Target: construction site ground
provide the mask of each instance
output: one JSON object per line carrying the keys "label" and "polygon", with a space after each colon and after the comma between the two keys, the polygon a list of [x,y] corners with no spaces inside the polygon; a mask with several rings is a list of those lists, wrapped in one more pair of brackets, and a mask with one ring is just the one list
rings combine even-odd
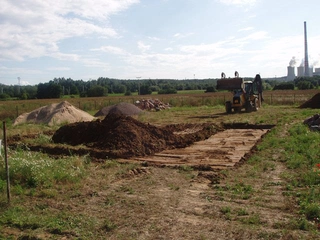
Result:
{"label": "construction site ground", "polygon": [[[56,233],[38,229],[1,228],[2,234],[6,236],[23,237],[34,236],[38,239],[224,239],[314,239],[320,236],[318,232],[309,232],[290,227],[293,219],[298,219],[298,207],[295,201],[284,194],[286,183],[281,176],[286,169],[285,164],[279,161],[276,151],[263,162],[248,161],[257,154],[257,147],[266,135],[275,127],[280,135],[285,135],[287,126],[301,119],[285,120],[286,116],[300,110],[296,108],[282,108],[271,116],[268,107],[252,113],[225,114],[223,108],[211,109],[200,108],[197,110],[176,112],[172,111],[147,113],[139,118],[117,116],[112,122],[121,121],[113,129],[119,131],[113,136],[105,126],[110,126],[111,122],[102,126],[107,120],[99,120],[94,123],[86,123],[72,124],[68,127],[40,133],[53,137],[54,143],[42,145],[32,143],[32,138],[37,138],[37,133],[28,135],[18,134],[11,136],[7,141],[12,147],[22,145],[26,146],[32,151],[43,151],[54,157],[65,157],[69,154],[90,155],[92,159],[89,174],[78,186],[59,186],[57,195],[49,198],[33,197],[32,199],[24,198],[25,204],[37,206],[45,204],[46,210],[54,214],[61,213],[67,214],[70,221],[74,221],[74,230]],[[103,138],[96,139],[93,129],[103,134]],[[82,229],[88,229],[87,224],[91,226],[92,232],[83,232]],[[145,138],[149,141],[146,145]]]}

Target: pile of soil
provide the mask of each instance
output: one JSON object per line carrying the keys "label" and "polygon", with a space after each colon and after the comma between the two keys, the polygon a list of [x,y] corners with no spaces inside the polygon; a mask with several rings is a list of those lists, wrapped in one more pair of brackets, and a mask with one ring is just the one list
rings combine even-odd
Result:
{"label": "pile of soil", "polygon": [[319,132],[320,128],[320,114],[315,114],[315,115],[306,119],[305,119],[303,123],[307,125],[308,125],[311,130],[318,130]]}
{"label": "pile of soil", "polygon": [[301,105],[300,104],[300,108],[320,108],[320,93],[318,93],[315,95],[310,99]]}
{"label": "pile of soil", "polygon": [[152,125],[143,123],[129,116],[117,113],[110,113],[102,120],[98,120],[90,122],[73,123],[62,127],[55,132],[52,138],[54,143],[61,143],[73,145],[73,146],[82,144],[93,149],[99,149],[105,152],[105,157],[123,158],[127,158],[135,156],[144,156],[151,155],[166,149],[179,148],[188,146],[194,142],[206,139],[218,131],[218,128],[210,124],[203,124],[198,132],[187,134],[174,134],[174,126],[160,128]]}
{"label": "pile of soil", "polygon": [[105,107],[98,111],[94,116],[97,117],[106,116],[110,113],[116,113],[125,115],[129,116],[141,114],[142,110],[133,104],[123,102],[112,106]]}
{"label": "pile of soil", "polygon": [[64,123],[71,123],[83,121],[91,121],[95,118],[88,113],[77,108],[72,105],[69,102],[65,101],[64,102],[51,104],[34,110],[34,111],[28,113],[24,113],[17,117],[12,125],[16,125],[25,123],[44,124],[48,124],[49,126],[58,125]]}

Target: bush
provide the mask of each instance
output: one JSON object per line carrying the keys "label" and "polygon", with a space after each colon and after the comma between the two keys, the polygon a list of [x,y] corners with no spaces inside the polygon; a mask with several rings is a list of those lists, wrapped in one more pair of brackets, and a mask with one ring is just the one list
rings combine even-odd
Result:
{"label": "bush", "polygon": [[282,83],[278,85],[275,85],[273,89],[274,90],[294,90],[294,84],[292,83]]}
{"label": "bush", "polygon": [[312,203],[308,205],[305,208],[305,214],[307,219],[309,220],[313,220],[320,219],[320,205],[315,203]]}
{"label": "bush", "polygon": [[140,88],[140,93],[138,94],[143,95],[147,95],[152,94],[152,92],[151,88],[147,85],[142,85]]}
{"label": "bush", "polygon": [[126,91],[124,95],[127,96],[131,96],[132,94],[130,90],[129,90],[127,91]]}
{"label": "bush", "polygon": [[207,87],[206,92],[205,90],[206,94],[208,92],[216,92],[216,91],[215,87]]}
{"label": "bush", "polygon": [[307,81],[302,81],[297,84],[297,88],[301,90],[313,89],[313,84],[312,86],[311,82]]}
{"label": "bush", "polygon": [[88,94],[88,97],[99,97],[106,96],[107,94],[107,89],[101,86],[97,85],[92,87],[88,90],[87,96]]}
{"label": "bush", "polygon": [[11,97],[10,96],[10,95],[3,93],[1,95],[0,93],[0,98],[1,100],[5,100]]}
{"label": "bush", "polygon": [[172,88],[167,88],[169,89],[163,89],[159,91],[158,90],[158,94],[176,94],[177,92],[177,90]]}

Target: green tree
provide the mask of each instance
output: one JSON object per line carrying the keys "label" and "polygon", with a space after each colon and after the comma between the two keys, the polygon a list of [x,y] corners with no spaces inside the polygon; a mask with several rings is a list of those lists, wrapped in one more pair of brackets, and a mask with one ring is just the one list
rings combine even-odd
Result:
{"label": "green tree", "polygon": [[313,87],[313,86],[310,81],[300,81],[299,83],[298,81],[297,88],[301,90],[312,89]]}
{"label": "green tree", "polygon": [[289,83],[282,83],[274,86],[273,90],[294,90],[294,85],[295,84],[291,83],[287,82]]}
{"label": "green tree", "polygon": [[171,84],[165,84],[162,89],[157,93],[160,94],[173,94],[177,93],[177,91],[173,86],[172,88]]}
{"label": "green tree", "polygon": [[140,95],[148,95],[152,93],[152,91],[149,85],[145,84],[141,86],[140,87]]}
{"label": "green tree", "polygon": [[37,98],[42,99],[56,98],[60,98],[62,94],[62,87],[58,83],[51,81],[48,83],[44,83],[46,84],[41,83],[38,85],[37,94]]}
{"label": "green tree", "polygon": [[216,92],[217,91],[215,87],[211,86],[210,86],[208,87],[207,87],[205,92]]}
{"label": "green tree", "polygon": [[88,90],[87,95],[89,97],[97,97],[106,96],[108,92],[106,88],[98,85],[94,85],[96,86],[93,86]]}

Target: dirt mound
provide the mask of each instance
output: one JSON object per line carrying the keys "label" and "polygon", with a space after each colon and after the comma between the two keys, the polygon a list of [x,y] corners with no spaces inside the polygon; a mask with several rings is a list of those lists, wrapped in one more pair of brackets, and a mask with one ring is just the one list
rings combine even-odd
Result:
{"label": "dirt mound", "polygon": [[55,143],[66,143],[72,145],[76,145],[83,144],[93,149],[99,149],[105,152],[105,157],[119,157],[126,158],[134,156],[143,156],[150,155],[165,149],[170,149],[178,147],[185,147],[196,141],[202,140],[207,138],[217,131],[217,128],[207,124],[203,125],[201,129],[195,133],[182,135],[174,134],[173,131],[173,126],[161,128],[148,124],[145,124],[131,117],[116,113],[109,113],[102,121],[100,120],[89,122],[73,123],[62,127],[56,131],[52,138]]}
{"label": "dirt mound", "polygon": [[318,130],[319,132],[320,128],[320,114],[315,114],[315,115],[306,119],[305,119],[303,123],[307,125],[308,125],[311,130]]}
{"label": "dirt mound", "polygon": [[50,126],[59,124],[64,123],[71,123],[83,121],[91,121],[95,118],[88,113],[81,110],[75,107],[65,100],[64,102],[51,104],[43,107],[38,108],[31,112],[22,114],[16,118],[13,125],[23,124],[24,123],[47,124]]}
{"label": "dirt mound", "polygon": [[300,104],[300,108],[320,108],[320,93],[318,93],[315,95],[310,99],[301,105]]}
{"label": "dirt mound", "polygon": [[95,117],[106,116],[110,113],[117,113],[129,116],[136,115],[140,114],[142,111],[141,109],[134,105],[129,103],[123,103],[125,102],[111,106],[105,107],[100,110],[94,115]]}

